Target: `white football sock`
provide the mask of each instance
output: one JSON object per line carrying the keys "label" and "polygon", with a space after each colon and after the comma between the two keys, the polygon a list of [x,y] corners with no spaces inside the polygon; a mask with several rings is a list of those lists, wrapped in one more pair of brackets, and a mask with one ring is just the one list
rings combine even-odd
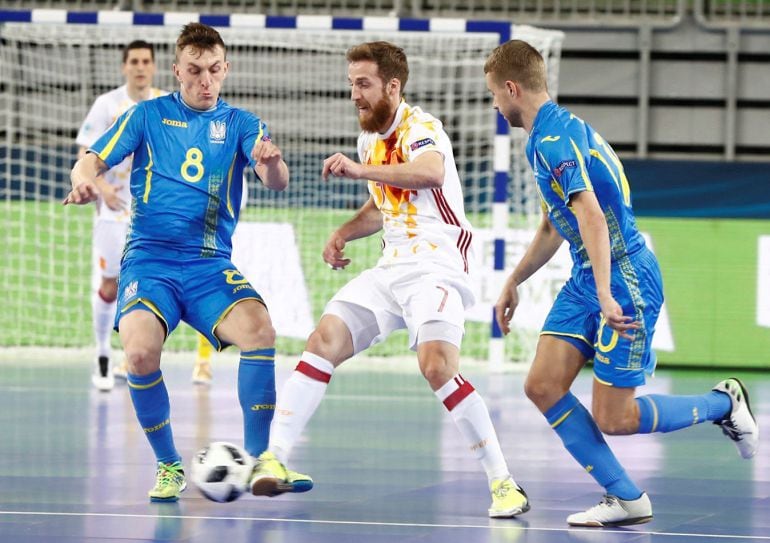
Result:
{"label": "white football sock", "polygon": [[94,335],[97,345],[97,356],[110,356],[110,340],[114,324],[117,302],[106,302],[97,290],[92,297],[92,323]]}
{"label": "white football sock", "polygon": [[490,483],[494,480],[507,478],[510,474],[485,402],[469,382],[464,380],[459,373],[435,392],[436,396],[444,403],[464,439],[484,469]]}
{"label": "white football sock", "polygon": [[281,390],[279,395],[271,428],[269,450],[275,454],[279,461],[285,464],[295,444],[309,420],[318,407],[325,394],[328,383],[334,371],[334,365],[325,359],[312,353],[305,351],[301,356],[299,364]]}

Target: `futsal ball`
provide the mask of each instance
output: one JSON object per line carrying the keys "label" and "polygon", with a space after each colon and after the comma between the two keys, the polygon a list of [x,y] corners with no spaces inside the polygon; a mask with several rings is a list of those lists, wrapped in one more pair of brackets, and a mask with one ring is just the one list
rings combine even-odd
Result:
{"label": "futsal ball", "polygon": [[227,442],[213,442],[197,453],[192,464],[192,479],[200,491],[206,498],[218,502],[230,502],[236,499],[246,490],[254,465],[254,460],[245,450],[238,446]]}

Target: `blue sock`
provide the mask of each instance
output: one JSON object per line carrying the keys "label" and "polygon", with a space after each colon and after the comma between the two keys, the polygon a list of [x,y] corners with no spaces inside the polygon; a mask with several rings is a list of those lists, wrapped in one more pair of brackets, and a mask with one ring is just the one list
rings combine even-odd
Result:
{"label": "blue sock", "polygon": [[270,425],[274,415],[276,399],[274,362],[275,354],[275,348],[266,348],[241,353],[238,375],[238,394],[244,417],[244,438],[245,448],[252,456],[257,457],[267,449],[269,439]]}
{"label": "blue sock", "polygon": [[649,395],[636,398],[640,413],[640,425],[637,433],[669,432],[688,427],[706,421],[720,420],[731,411],[731,398],[726,394],[714,391],[702,395],[690,396],[662,395]]}
{"label": "blue sock", "polygon": [[181,461],[181,457],[175,448],[170,420],[170,406],[168,393],[163,380],[162,372],[159,370],[153,373],[143,376],[128,374],[127,379],[130,394],[137,417],[154,452],[158,462],[169,463]]}
{"label": "blue sock", "polygon": [[544,414],[546,418],[571,454],[578,462],[608,493],[624,500],[634,500],[641,496],[642,492],[629,477],[612,452],[591,415],[570,391]]}

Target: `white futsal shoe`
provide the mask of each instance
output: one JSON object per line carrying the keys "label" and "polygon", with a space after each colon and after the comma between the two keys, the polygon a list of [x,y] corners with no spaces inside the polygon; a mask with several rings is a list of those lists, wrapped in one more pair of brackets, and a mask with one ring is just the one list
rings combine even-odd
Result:
{"label": "white futsal shoe", "polygon": [[91,378],[93,386],[100,391],[107,392],[113,389],[115,382],[114,376],[107,356],[97,356]]}
{"label": "white futsal shoe", "polygon": [[732,403],[731,411],[721,420],[713,422],[721,427],[723,434],[734,442],[742,458],[747,459],[751,458],[757,453],[759,434],[759,427],[751,410],[748,392],[742,382],[736,378],[730,378],[717,384],[712,390],[728,394]]}
{"label": "white futsal shoe", "polygon": [[623,500],[611,495],[605,495],[600,503],[583,512],[570,515],[567,519],[568,524],[572,526],[595,527],[611,527],[646,523],[652,520],[653,516],[651,503],[646,493],[642,494],[637,500]]}

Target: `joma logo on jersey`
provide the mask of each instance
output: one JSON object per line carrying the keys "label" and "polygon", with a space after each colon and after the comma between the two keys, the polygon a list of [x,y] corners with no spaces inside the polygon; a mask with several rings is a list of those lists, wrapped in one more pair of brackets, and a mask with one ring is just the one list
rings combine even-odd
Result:
{"label": "joma logo on jersey", "polygon": [[209,127],[210,141],[213,143],[223,143],[226,135],[226,123],[223,121],[210,121]]}
{"label": "joma logo on jersey", "polygon": [[553,169],[554,177],[560,177],[564,170],[568,168],[573,168],[577,166],[577,162],[574,160],[567,160],[569,161],[564,161],[560,163],[557,167]]}
{"label": "joma logo on jersey", "polygon": [[162,120],[162,124],[174,127],[183,128],[187,128],[188,126],[187,122],[183,121],[169,119],[163,118]]}

